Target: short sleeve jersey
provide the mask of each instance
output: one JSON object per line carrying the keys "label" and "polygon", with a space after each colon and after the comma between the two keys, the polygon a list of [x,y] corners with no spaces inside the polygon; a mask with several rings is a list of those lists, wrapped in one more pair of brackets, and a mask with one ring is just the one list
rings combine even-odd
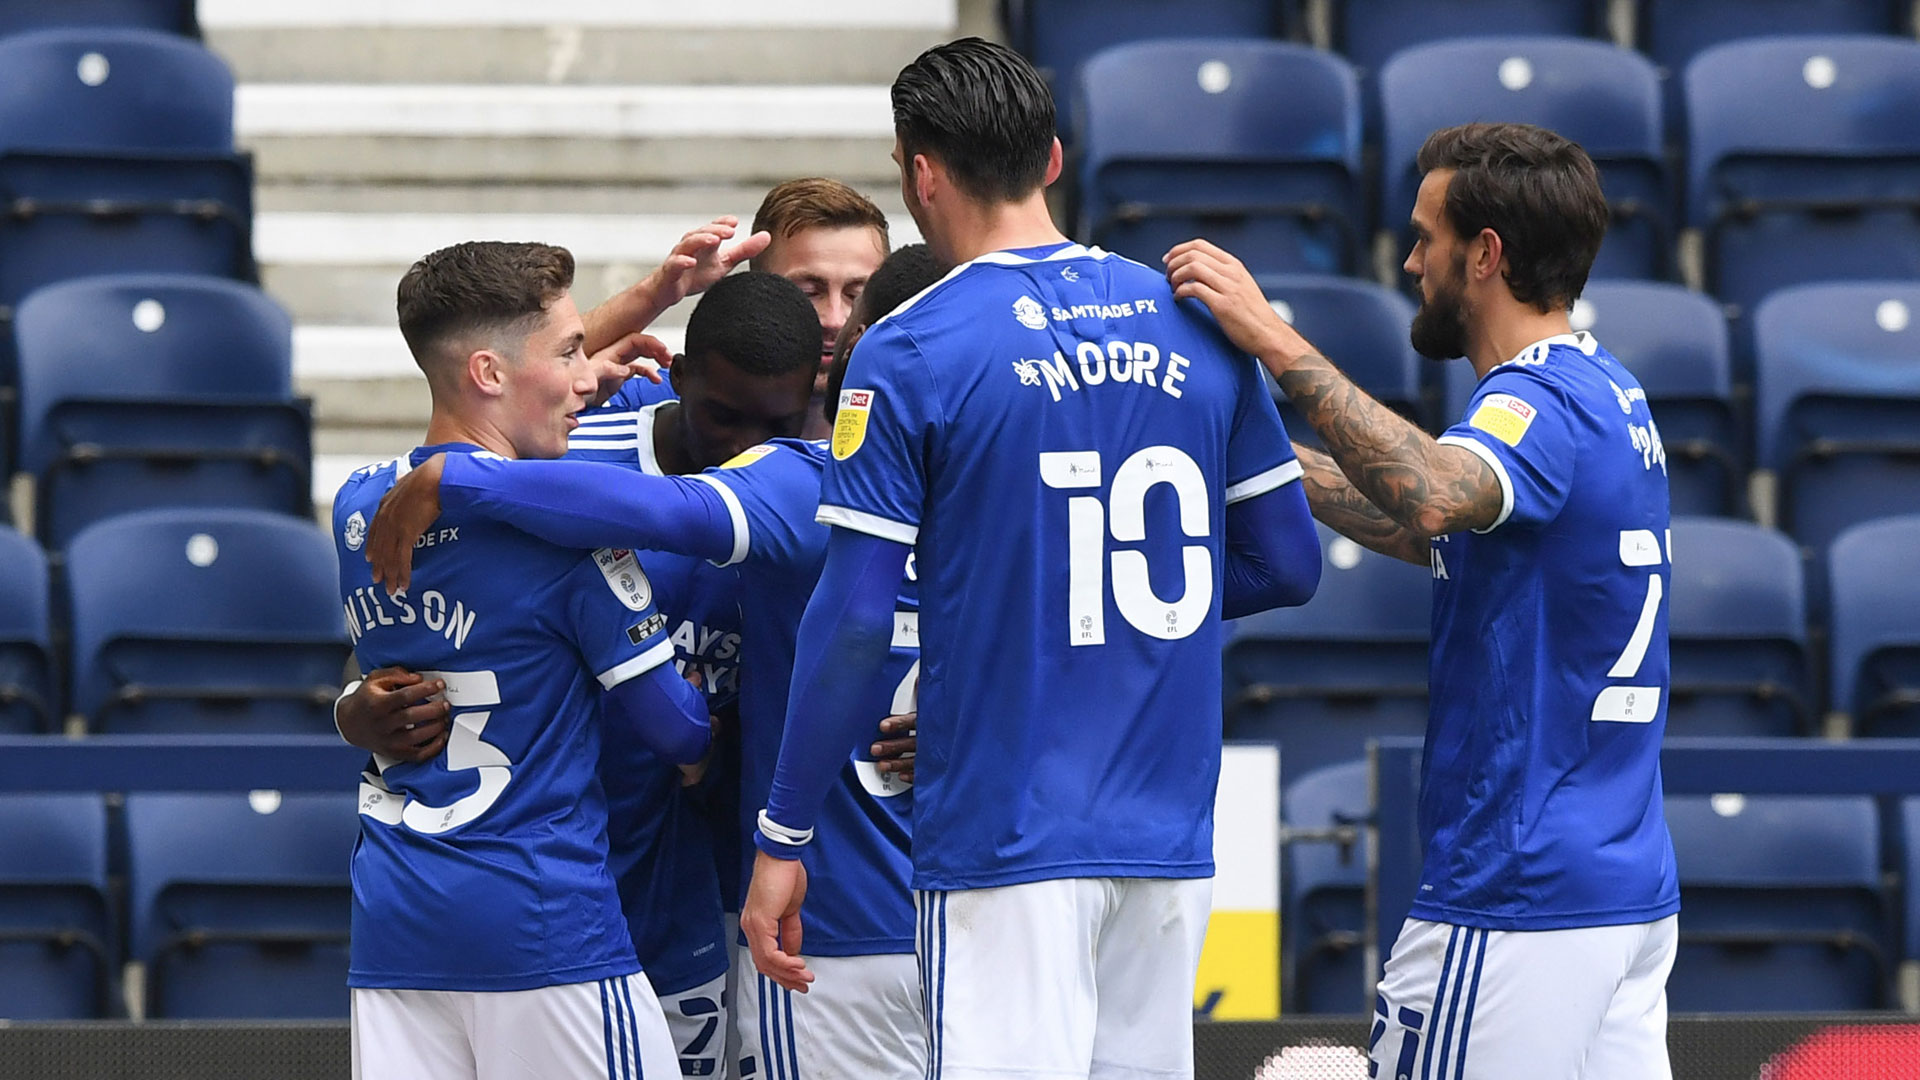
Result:
{"label": "short sleeve jersey", "polygon": [[1425,862],[1413,916],[1489,929],[1542,930],[1652,921],[1679,910],[1674,857],[1664,822],[1658,757],[1668,705],[1669,504],[1665,454],[1643,391],[1631,374],[1587,334],[1538,342],[1481,379],[1462,419],[1439,440],[1483,458],[1500,482],[1503,509],[1492,527],[1434,539],[1431,701],[1420,806]]}
{"label": "short sleeve jersey", "polygon": [[[733,559],[742,577],[743,650],[740,725],[742,733],[740,835],[751,836],[759,809],[766,805],[783,735],[799,624],[824,564],[829,530],[814,520],[827,450],[822,442],[782,439],[750,449],[722,467],[700,475],[721,494],[735,525]],[[913,787],[876,768],[864,740],[844,765],[821,810],[816,838],[802,855],[809,872],[805,946],[809,954],[839,956],[913,952],[914,916],[909,881]],[[882,716],[912,710],[919,676],[919,619],[912,563],[897,600],[892,646],[874,693],[860,706],[878,722]],[[742,854],[748,866],[755,849],[749,843]]]}
{"label": "short sleeve jersey", "polygon": [[923,624],[914,857],[916,888],[966,889],[1081,876],[1200,877],[1212,874],[1212,808],[1221,748],[1220,608],[1225,508],[1298,479],[1301,470],[1256,362],[1232,347],[1200,304],[1176,301],[1162,272],[1095,249],[1067,245],[992,253],[964,265],[872,327],[857,346],[842,391],[818,520],[917,546]]}
{"label": "short sleeve jersey", "polygon": [[476,453],[477,447],[452,444],[419,448],[405,458],[353,474],[335,497],[334,518],[347,623],[363,668],[398,665],[445,680],[454,723],[446,750],[420,765],[379,759],[360,785],[361,839],[352,858],[353,905],[349,986],[462,991],[512,991],[630,974],[638,968],[606,854],[607,806],[596,771],[601,749],[601,692],[671,661],[674,653],[644,570],[631,552],[569,550],[484,519],[444,514],[417,544],[410,588],[394,597],[373,582],[361,548],[378,503],[397,478],[435,452]]}
{"label": "short sleeve jersey", "polygon": [[[678,768],[653,754],[635,734],[610,731],[604,741],[601,774],[609,802],[609,860],[618,883],[639,958],[656,991],[670,994],[701,985],[725,970],[730,960],[721,911],[737,909],[739,846],[735,839],[737,750],[722,726],[704,783],[684,789]],[[638,553],[653,586],[655,605],[666,617],[680,673],[698,672],[712,712],[725,712],[737,696],[740,635],[737,574],[678,553],[649,550]],[[651,476],[663,475],[654,450],[655,420],[667,398],[636,405],[638,395],[654,396],[665,388],[633,378],[604,407],[584,414],[569,442],[568,458],[618,465]]]}

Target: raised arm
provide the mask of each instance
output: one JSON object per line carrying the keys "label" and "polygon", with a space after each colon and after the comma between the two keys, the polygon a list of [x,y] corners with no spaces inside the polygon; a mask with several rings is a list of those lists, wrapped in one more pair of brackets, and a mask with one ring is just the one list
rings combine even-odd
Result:
{"label": "raised arm", "polygon": [[[1195,240],[1174,248],[1166,259],[1176,295],[1205,302],[1235,345],[1259,358],[1326,445],[1329,457],[1357,492],[1423,545],[1431,537],[1495,524],[1504,498],[1497,476],[1480,456],[1460,447],[1444,445],[1365,393],[1275,313],[1248,271],[1237,259],[1206,241]],[[1308,496],[1318,517],[1351,515],[1350,499],[1335,486],[1324,482],[1308,484]]]}
{"label": "raised arm", "polygon": [[727,214],[685,234],[655,271],[582,315],[586,335],[585,350],[592,355],[644,330],[665,311],[688,296],[700,293],[745,261],[759,254],[771,240],[767,233],[757,233],[729,244],[739,225],[738,218]]}
{"label": "raised arm", "polygon": [[569,461],[510,461],[490,456],[440,453],[399,479],[385,497],[370,527],[365,549],[375,580],[393,591],[404,590],[410,581],[413,544],[445,510],[459,510],[501,521],[555,544],[584,549],[618,547],[666,550],[723,563],[738,561],[739,524],[734,506],[716,487],[696,477],[654,477],[611,465]]}

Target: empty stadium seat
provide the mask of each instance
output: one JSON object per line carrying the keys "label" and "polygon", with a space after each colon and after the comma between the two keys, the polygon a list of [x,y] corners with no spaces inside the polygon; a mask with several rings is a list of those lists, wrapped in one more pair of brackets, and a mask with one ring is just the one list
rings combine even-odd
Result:
{"label": "empty stadium seat", "polygon": [[9,1020],[61,1020],[101,1018],[111,1014],[117,959],[108,892],[108,825],[104,799],[93,793],[8,793],[0,794],[0,1017]]}
{"label": "empty stadium seat", "polygon": [[52,664],[48,598],[49,581],[46,558],[33,540],[0,526],[0,734],[26,734],[53,731],[58,727],[61,717]]}
{"label": "empty stadium seat", "polygon": [[1592,0],[1333,0],[1335,46],[1358,66],[1378,73],[1389,58],[1404,50],[1431,42],[1458,37],[1519,34],[1582,37],[1596,34],[1604,27],[1603,4]]}
{"label": "empty stadium seat", "polygon": [[1282,879],[1284,886],[1282,922],[1288,991],[1285,1008],[1290,1013],[1356,1013],[1365,1006],[1367,981],[1364,968],[1365,890],[1367,866],[1364,825],[1369,813],[1369,764],[1362,760],[1327,766],[1298,777],[1284,788],[1282,818],[1291,830],[1325,830],[1345,826],[1363,826],[1354,841],[1290,839],[1286,846]]}
{"label": "empty stadium seat", "polygon": [[1762,303],[1753,320],[1756,355],[1758,464],[1778,474],[1780,526],[1817,554],[1842,530],[1860,521],[1912,511],[1920,502],[1920,344],[1920,282],[1827,283],[1782,290]]}
{"label": "empty stadium seat", "polygon": [[1900,848],[1897,859],[1904,887],[1904,912],[1903,923],[1904,937],[1903,958],[1907,960],[1920,960],[1920,797],[1909,797],[1901,801],[1899,809]]}
{"label": "empty stadium seat", "polygon": [[1889,927],[1881,882],[1880,820],[1873,798],[1865,796],[1714,796],[1668,796],[1664,809],[1674,845],[1682,892],[1679,951],[1668,984],[1668,1003],[1674,1012],[1836,1011],[1881,1008],[1887,1004]]}
{"label": "empty stadium seat", "polygon": [[1423,735],[1426,726],[1431,570],[1365,550],[1321,526],[1320,536],[1326,561],[1317,595],[1304,606],[1268,611],[1236,621],[1223,654],[1227,736],[1274,741],[1281,747],[1283,784],[1323,766],[1361,758],[1368,738],[1392,735]]}
{"label": "empty stadium seat", "polygon": [[310,418],[305,403],[294,400],[291,371],[291,323],[286,313],[256,288],[234,282],[182,275],[138,274],[86,278],[43,287],[21,303],[14,324],[20,362],[21,465],[37,478],[37,531],[49,548],[59,550],[80,527],[116,513],[158,506],[243,506],[304,515],[311,511]]}
{"label": "empty stadium seat", "polygon": [[1766,36],[1852,33],[1875,34],[1895,33],[1904,20],[1906,0],[1637,0],[1636,35],[1638,48],[1669,72],[1681,72],[1689,60],[1707,48],[1733,40]]}
{"label": "empty stadium seat", "polygon": [[1733,42],[1705,50],[1688,65],[1685,76],[1689,137],[1689,219],[1705,231],[1707,289],[1729,305],[1735,324],[1736,363],[1747,357],[1746,319],[1765,296],[1780,288],[1815,281],[1920,278],[1920,65],[1920,44],[1889,38],[1830,36],[1769,38]]}
{"label": "empty stadium seat", "polygon": [[335,557],[328,537],[312,523],[277,514],[246,510],[148,510],[108,519],[83,530],[67,548],[65,576],[72,621],[71,701],[95,731],[142,733],[170,732],[331,733],[331,708],[348,653]]}
{"label": "empty stadium seat", "polygon": [[1673,514],[1735,515],[1744,506],[1747,462],[1743,448],[1747,438],[1734,402],[1727,325],[1722,311],[1710,298],[1677,285],[1647,282],[1591,281],[1572,311],[1573,329],[1590,331],[1641,382],[1666,449]]}
{"label": "empty stadium seat", "polygon": [[79,26],[141,28],[198,37],[199,29],[194,0],[59,0],[53,4],[45,0],[0,0],[0,36],[41,29]]}
{"label": "empty stadium seat", "polygon": [[1673,577],[1669,599],[1669,640],[1671,676],[1667,729],[1669,735],[1816,735],[1820,709],[1813,695],[1801,558],[1795,546],[1779,532],[1745,522],[1710,518],[1677,517],[1672,521]]}
{"label": "empty stadium seat", "polygon": [[[1298,13],[1294,0],[1199,0],[1170,5],[1162,0],[1015,0],[1003,4],[1004,22],[1011,43],[1025,54],[1059,90],[1074,85],[1081,64],[1106,48],[1140,41],[1192,37],[1257,39],[1293,33]],[[1069,117],[1062,115],[1060,121],[1064,129]]]}
{"label": "empty stadium seat", "polygon": [[1081,237],[1154,266],[1174,244],[1202,235],[1233,252],[1256,273],[1345,273],[1354,268],[1362,247],[1361,151],[1357,85],[1344,61],[1301,45],[1234,40],[1183,40],[1126,45],[1103,52],[1082,67],[1076,98],[1081,157]]}
{"label": "empty stadium seat", "polygon": [[[1920,564],[1920,516],[1911,514],[1861,524],[1841,533],[1829,550],[1831,675],[1833,707],[1851,716],[1855,733],[1865,735],[1920,736],[1920,582],[1914,573]],[[1909,887],[1920,893],[1920,879],[1911,879]]]}
{"label": "empty stadium seat", "polygon": [[40,284],[91,274],[141,270],[172,271],[251,279],[255,273],[250,248],[252,170],[250,160],[233,152],[233,79],[222,60],[195,42],[150,30],[84,28],[36,31],[0,38],[0,206],[0,306],[10,306]]}
{"label": "empty stadium seat", "polygon": [[148,1016],[171,1018],[343,1018],[348,1014],[347,945],[351,909],[350,862],[358,834],[358,818],[352,794],[255,792],[249,793],[129,793],[125,806],[132,956],[146,964]]}
{"label": "empty stadium seat", "polygon": [[[1430,413],[1422,386],[1422,359],[1413,351],[1408,337],[1415,306],[1402,295],[1370,281],[1313,275],[1265,275],[1258,280],[1262,290],[1278,312],[1367,392],[1416,424],[1426,425]],[[1297,441],[1318,445],[1318,435],[1296,414],[1276,387],[1276,396],[1288,433]]]}
{"label": "empty stadium seat", "polygon": [[1597,164],[1612,213],[1611,226],[1593,269],[1593,277],[1659,278],[1669,275],[1675,200],[1666,165],[1658,76],[1652,64],[1636,54],[1600,42],[1521,37],[1487,37],[1445,41],[1408,48],[1387,61],[1379,76],[1382,118],[1382,223],[1400,238],[1403,253],[1413,243],[1408,223],[1422,177],[1415,163],[1418,151],[1434,130],[1474,121],[1531,123],[1546,127],[1581,144]]}

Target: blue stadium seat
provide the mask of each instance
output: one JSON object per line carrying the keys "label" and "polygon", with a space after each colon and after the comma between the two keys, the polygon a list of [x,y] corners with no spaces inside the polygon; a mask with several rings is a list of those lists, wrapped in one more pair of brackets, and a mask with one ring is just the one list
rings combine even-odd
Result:
{"label": "blue stadium seat", "polygon": [[1769,296],[1754,317],[1758,461],[1778,474],[1780,526],[1816,554],[1849,525],[1872,518],[1909,512],[1920,502],[1920,328],[1920,282],[1808,284]]}
{"label": "blue stadium seat", "polygon": [[194,42],[152,30],[84,28],[36,31],[0,38],[0,209],[0,307],[10,306],[38,285],[90,274],[140,270],[181,272],[250,279],[256,274],[251,255],[252,173],[250,158],[233,153],[233,78],[218,56]]}
{"label": "blue stadium seat", "polygon": [[1361,758],[1368,738],[1392,735],[1422,735],[1426,726],[1431,570],[1370,552],[1322,527],[1320,535],[1326,561],[1318,593],[1304,606],[1275,610],[1236,620],[1223,655],[1227,737],[1278,742],[1282,752],[1283,784],[1323,766]]}
{"label": "blue stadium seat", "polygon": [[1669,599],[1669,633],[1672,676],[1667,730],[1670,735],[1816,735],[1820,710],[1813,692],[1801,558],[1794,545],[1780,533],[1744,521],[1678,516],[1672,521],[1673,577]]}
{"label": "blue stadium seat", "polygon": [[1638,47],[1667,72],[1681,72],[1694,56],[1710,47],[1738,39],[1769,36],[1823,34],[1888,34],[1898,32],[1908,5],[1905,0],[1637,0],[1636,35]]}
{"label": "blue stadium seat", "polygon": [[348,1014],[347,945],[351,908],[350,862],[358,834],[358,819],[352,794],[255,792],[178,794],[134,793],[125,798],[132,955],[147,965],[147,1015],[168,1018],[343,1018]]}
{"label": "blue stadium seat", "polygon": [[1443,41],[1408,49],[1395,55],[1379,73],[1383,120],[1381,222],[1400,238],[1403,253],[1413,243],[1408,223],[1422,177],[1416,165],[1417,152],[1434,130],[1474,121],[1531,123],[1546,127],[1580,143],[1596,161],[1612,212],[1611,226],[1593,269],[1593,277],[1659,278],[1670,275],[1675,199],[1666,164],[1658,77],[1652,63],[1633,53],[1596,41],[1519,37],[1488,37]]}
{"label": "blue stadium seat", "polygon": [[1683,892],[1679,951],[1667,988],[1673,1012],[1841,1011],[1882,1008],[1887,1004],[1889,927],[1881,880],[1880,817],[1873,798],[1865,796],[1668,796],[1665,806]]}
{"label": "blue stadium seat", "polygon": [[[1010,39],[1048,78],[1057,91],[1074,85],[1082,63],[1105,49],[1134,42],[1189,37],[1257,39],[1290,35],[1297,29],[1297,0],[1196,0],[1174,5],[1158,0],[1003,0],[1003,20]],[[1063,112],[1059,119],[1064,132],[1070,120]]]}
{"label": "blue stadium seat", "polygon": [[12,1020],[64,1020],[102,1018],[111,1015],[118,959],[109,899],[107,811],[102,796],[90,793],[8,793],[0,794],[0,1016]]}
{"label": "blue stadium seat", "polygon": [[[1404,295],[1367,280],[1310,275],[1263,275],[1258,282],[1275,309],[1367,392],[1402,415],[1424,426],[1431,418],[1422,384],[1422,359],[1412,348],[1408,337],[1415,307]],[[1276,388],[1276,399],[1289,434],[1297,441],[1319,445],[1318,435],[1295,412]]]}
{"label": "blue stadium seat", "polygon": [[65,575],[72,621],[72,701],[74,710],[88,717],[93,730],[125,733],[220,732],[325,734],[333,731],[331,708],[348,653],[333,544],[313,523],[258,510],[144,510],[99,522],[78,534],[67,549]]}
{"label": "blue stadium seat", "polygon": [[1365,1006],[1367,981],[1364,966],[1365,889],[1367,866],[1365,823],[1369,812],[1369,766],[1365,760],[1326,766],[1296,778],[1284,788],[1282,821],[1292,830],[1330,830],[1345,826],[1363,826],[1354,841],[1290,839],[1285,848],[1282,921],[1287,992],[1285,1008],[1289,1013],[1356,1013]]}
{"label": "blue stadium seat", "polygon": [[[1833,707],[1851,717],[1856,734],[1920,737],[1920,583],[1914,572],[1920,561],[1920,515],[1910,514],[1857,525],[1841,534],[1829,550],[1827,565],[1831,594],[1831,678]],[[1920,893],[1920,879],[1912,880],[1909,887]]]}
{"label": "blue stadium seat", "polygon": [[1334,0],[1334,32],[1336,48],[1363,70],[1377,72],[1400,51],[1435,41],[1461,37],[1497,35],[1542,35],[1578,37],[1597,35],[1604,27],[1604,4],[1591,0]]}
{"label": "blue stadium seat", "polygon": [[1590,331],[1638,380],[1646,393],[1666,450],[1673,514],[1736,515],[1745,503],[1746,457],[1743,450],[1747,437],[1734,402],[1727,324],[1719,306],[1706,296],[1673,284],[1598,280],[1589,284],[1571,314],[1574,329]]}
{"label": "blue stadium seat", "polygon": [[1901,801],[1899,809],[1900,847],[1897,858],[1903,884],[1904,900],[1903,935],[1904,943],[1902,953],[1905,960],[1920,960],[1920,797],[1909,797]]}
{"label": "blue stadium seat", "polygon": [[107,27],[140,28],[197,37],[200,33],[194,0],[58,0],[57,4],[43,0],[0,0],[0,35],[10,35],[26,31],[62,27]]}
{"label": "blue stadium seat", "polygon": [[1075,100],[1081,152],[1081,237],[1154,266],[1169,248],[1198,234],[1237,254],[1256,273],[1346,273],[1355,266],[1362,249],[1361,151],[1357,88],[1351,68],[1337,58],[1297,44],[1237,40],[1182,40],[1126,45],[1103,52],[1082,67]]}
{"label": "blue stadium seat", "polygon": [[48,598],[49,578],[46,558],[37,544],[9,528],[0,527],[0,734],[44,733],[57,730],[61,720],[60,702],[53,671]]}
{"label": "blue stadium seat", "polygon": [[1684,73],[1689,139],[1689,220],[1705,231],[1707,289],[1728,304],[1735,323],[1736,363],[1747,357],[1747,319],[1766,295],[1787,286],[1816,281],[1920,278],[1920,61],[1920,42],[1861,36],[1760,38],[1717,46],[1695,57]]}
{"label": "blue stadium seat", "polygon": [[44,544],[57,551],[80,527],[116,513],[158,506],[244,506],[302,515],[311,513],[310,417],[305,403],[294,399],[291,372],[291,324],[288,315],[254,286],[186,275],[136,274],[79,279],[41,288],[20,303],[15,322],[21,381],[21,468],[37,477],[37,527]]}

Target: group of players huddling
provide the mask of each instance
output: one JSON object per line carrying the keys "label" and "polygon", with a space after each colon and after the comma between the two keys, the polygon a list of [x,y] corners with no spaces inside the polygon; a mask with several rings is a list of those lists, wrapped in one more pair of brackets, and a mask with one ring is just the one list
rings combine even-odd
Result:
{"label": "group of players huddling", "polygon": [[[1425,876],[1379,987],[1369,1050],[1379,1076],[1665,1078],[1665,977],[1673,959],[1677,886],[1659,799],[1657,752],[1665,718],[1667,487],[1657,431],[1633,376],[1568,320],[1608,221],[1593,164],[1576,145],[1535,127],[1478,124],[1436,132],[1425,147],[1408,271],[1423,294],[1413,344],[1432,358],[1467,358],[1481,381],[1462,421],[1436,440],[1369,398],[1276,315],[1240,262],[1203,240],[1178,246],[1155,268],[1067,241],[1042,197],[1062,168],[1052,100],[1036,71],[1009,49],[967,38],[924,52],[891,88],[903,198],[927,243],[889,253],[884,216],[842,184],[810,179],[775,188],[745,238],[727,218],[688,233],[656,273],[583,316],[572,304],[569,253],[543,244],[466,243],[427,255],[399,283],[399,324],[433,394],[424,445],[349,478],[333,504],[347,618],[363,670],[335,710],[344,737],[374,753],[361,785],[350,973],[355,1077],[1190,1078],[1192,998],[1211,897],[1213,803],[1221,752],[1220,620],[1308,600],[1321,573],[1314,517],[1372,549],[1434,568],[1432,708],[1421,799]],[[701,294],[667,387],[647,324],[693,293]],[[1270,374],[1326,448],[1295,448],[1274,409]]]}

